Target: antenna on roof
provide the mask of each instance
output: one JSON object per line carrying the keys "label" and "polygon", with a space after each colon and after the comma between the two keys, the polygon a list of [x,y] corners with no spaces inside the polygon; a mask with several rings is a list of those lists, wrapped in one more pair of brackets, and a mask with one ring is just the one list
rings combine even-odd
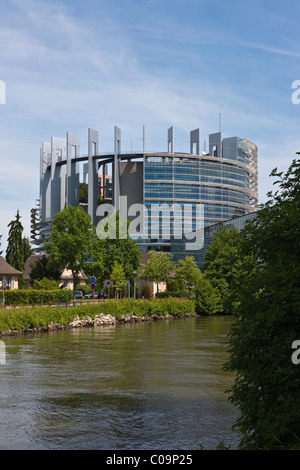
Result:
{"label": "antenna on roof", "polygon": [[221,132],[221,113],[219,113],[219,132]]}

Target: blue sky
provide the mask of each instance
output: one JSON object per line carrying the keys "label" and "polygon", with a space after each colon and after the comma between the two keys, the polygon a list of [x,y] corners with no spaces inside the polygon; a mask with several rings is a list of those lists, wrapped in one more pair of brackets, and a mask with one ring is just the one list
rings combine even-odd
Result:
{"label": "blue sky", "polygon": [[30,236],[30,211],[39,195],[39,154],[42,141],[50,141],[51,136],[65,137],[67,132],[80,134],[82,155],[87,153],[87,134],[89,126],[99,131],[101,152],[112,151],[114,124],[122,129],[122,150],[142,150],[142,125],[146,125],[147,150],[167,150],[167,128],[174,126],[176,151],[189,151],[189,131],[200,127],[202,151],[209,134],[218,131],[220,112],[223,137],[237,136],[251,140],[259,147],[259,202],[265,202],[267,192],[272,189],[273,180],[268,177],[274,167],[286,170],[300,147],[300,106],[292,103],[292,83],[300,78],[300,36],[299,32],[300,4],[299,0],[250,0],[246,3],[239,0],[60,0],[2,0],[0,15],[0,80],[6,84],[6,104],[0,104],[0,232],[2,236],[2,249],[6,247],[7,225],[19,209],[26,235]]}

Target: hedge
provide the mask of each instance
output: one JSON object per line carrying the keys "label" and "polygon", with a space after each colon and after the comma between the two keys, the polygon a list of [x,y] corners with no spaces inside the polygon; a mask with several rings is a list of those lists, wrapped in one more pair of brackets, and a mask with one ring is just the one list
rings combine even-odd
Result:
{"label": "hedge", "polygon": [[59,289],[53,290],[27,289],[15,289],[11,290],[5,291],[5,305],[17,305],[40,304],[50,304],[60,302],[68,302],[72,300],[72,291],[70,290]]}
{"label": "hedge", "polygon": [[185,298],[189,297],[189,293],[186,291],[162,291],[164,292],[159,292],[155,294],[156,298],[167,298],[171,297],[180,298]]}

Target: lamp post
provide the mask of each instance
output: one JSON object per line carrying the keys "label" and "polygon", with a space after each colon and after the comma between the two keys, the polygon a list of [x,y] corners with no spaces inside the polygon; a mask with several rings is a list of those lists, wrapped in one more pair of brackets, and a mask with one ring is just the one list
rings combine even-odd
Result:
{"label": "lamp post", "polygon": [[108,288],[108,299],[110,299],[110,283],[108,280],[107,284]]}

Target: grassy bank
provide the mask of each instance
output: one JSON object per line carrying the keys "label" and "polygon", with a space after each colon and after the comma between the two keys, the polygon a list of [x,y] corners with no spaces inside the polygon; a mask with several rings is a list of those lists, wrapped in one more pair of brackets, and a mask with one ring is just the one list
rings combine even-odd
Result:
{"label": "grassy bank", "polygon": [[171,298],[169,299],[161,299],[141,300],[125,299],[117,301],[111,300],[90,305],[85,304],[68,307],[62,306],[50,307],[52,306],[35,306],[29,307],[25,306],[15,309],[0,309],[0,335],[4,335],[12,332],[25,332],[29,330],[47,329],[49,325],[57,325],[62,327],[66,327],[76,318],[83,319],[88,316],[92,319],[97,315],[103,314],[112,316],[121,321],[123,317],[132,314],[137,317],[160,317],[169,316],[176,317],[195,314],[195,306],[193,300],[183,300]]}

